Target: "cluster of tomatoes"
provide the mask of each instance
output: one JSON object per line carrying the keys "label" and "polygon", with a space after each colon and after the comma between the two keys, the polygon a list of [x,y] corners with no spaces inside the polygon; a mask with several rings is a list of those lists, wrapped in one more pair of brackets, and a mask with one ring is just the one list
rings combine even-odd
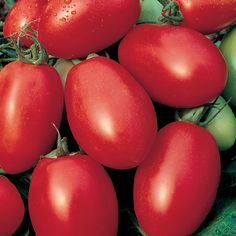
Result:
{"label": "cluster of tomatoes", "polygon": [[[236,138],[236,119],[234,113],[236,106],[236,0],[190,0],[163,1],[151,0],[42,0],[17,0],[4,18],[3,32],[7,46],[0,46],[3,66],[0,72],[0,164],[2,174],[0,178],[0,204],[3,216],[0,220],[0,236],[8,236],[17,233],[27,212],[35,234],[41,236],[79,235],[84,236],[113,236],[123,234],[120,215],[123,206],[128,204],[137,221],[137,234],[152,236],[180,236],[191,235],[197,230],[209,213],[215,201],[220,181],[223,152],[233,149]],[[10,180],[12,176],[18,176],[30,173],[27,198],[24,203],[18,190]],[[6,52],[9,48],[18,54],[18,59],[11,58],[12,62],[7,61]],[[61,138],[60,132],[66,135],[68,139]],[[74,149],[71,153],[67,147]]]}

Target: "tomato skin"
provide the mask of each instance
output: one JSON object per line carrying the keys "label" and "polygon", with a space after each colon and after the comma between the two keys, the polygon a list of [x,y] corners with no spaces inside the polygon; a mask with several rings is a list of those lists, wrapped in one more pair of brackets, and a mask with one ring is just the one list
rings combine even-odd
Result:
{"label": "tomato skin", "polygon": [[136,166],[144,160],[155,138],[157,130],[157,120],[155,110],[150,98],[145,91],[123,67],[113,60],[100,56],[83,61],[76,65],[69,71],[65,88],[65,98],[68,121],[72,132],[77,142],[82,148],[87,153],[102,164],[112,168],[123,169],[127,169]]}
{"label": "tomato skin", "polygon": [[219,109],[223,108],[216,116],[215,118],[204,126],[214,137],[216,140],[218,144],[220,151],[224,151],[232,147],[234,144],[236,140],[236,118],[233,111],[223,98],[223,97],[219,96],[216,101],[215,105],[210,111],[208,115],[209,119],[215,115],[219,110]]}
{"label": "tomato skin", "polygon": [[111,180],[101,165],[85,155],[76,154],[71,156],[64,156],[53,159],[46,158],[40,161],[36,167],[32,175],[32,179],[30,185],[28,201],[29,205],[29,211],[32,224],[38,236],[52,236],[56,235],[60,236],[69,235],[74,236],[78,235],[95,236],[116,236],[118,225],[118,206],[116,194]]}
{"label": "tomato skin", "polygon": [[122,37],[129,31],[136,22],[140,14],[141,8],[139,0],[118,0],[114,1],[104,0],[85,0],[81,1],[71,0],[66,1],[62,0],[51,0],[47,5],[46,10],[41,19],[39,27],[39,39],[48,52],[49,54],[67,59],[84,57],[91,53],[104,49],[120,39]]}
{"label": "tomato skin", "polygon": [[208,34],[212,33],[217,32],[231,25],[232,24],[236,23],[236,1],[234,0],[178,0],[176,1],[179,3],[180,9],[184,17],[184,19],[181,24],[192,28],[204,34]]}
{"label": "tomato skin", "polygon": [[236,107],[236,92],[235,94],[236,88],[236,43],[235,45],[236,37],[236,25],[234,28],[225,35],[224,36],[219,47],[226,61],[228,69],[228,79],[222,95],[226,100],[231,99],[230,101],[230,105],[234,106],[235,109]]}
{"label": "tomato skin", "polygon": [[165,25],[162,26],[154,24],[139,24],[124,37],[119,46],[118,53],[120,63],[139,81],[149,94],[155,101],[165,105],[182,108],[198,106],[207,103],[219,95],[223,90],[226,83],[227,75],[227,71],[226,64],[222,55],[212,42],[204,36],[198,32],[186,27]]}
{"label": "tomato skin", "polygon": [[25,207],[22,199],[17,189],[6,177],[2,176],[0,176],[0,205],[2,217],[0,217],[0,235],[2,236],[6,236],[13,235],[20,225],[23,219],[25,212]]}
{"label": "tomato skin", "polygon": [[16,61],[8,64],[0,71],[0,92],[1,96],[0,105],[0,128],[1,132],[0,149],[0,161],[1,165],[6,172],[13,174],[23,172],[34,166],[39,159],[41,155],[48,153],[52,147],[55,141],[57,133],[52,123],[59,127],[63,108],[63,90],[61,81],[59,76],[55,69],[48,65],[38,65],[28,64],[20,61]]}
{"label": "tomato skin", "polygon": [[134,180],[134,207],[137,218],[144,231],[150,236],[184,236],[190,235],[197,229],[209,212],[215,199],[220,177],[220,158],[217,145],[210,133],[203,128],[189,122],[171,122],[160,130],[150,155],[137,169]]}
{"label": "tomato skin", "polygon": [[[17,0],[9,11],[5,19],[3,29],[4,37],[7,37],[13,34],[14,34],[13,38],[17,38],[19,34],[21,29],[28,23],[32,21],[36,21],[32,23],[31,22],[30,27],[34,30],[38,30],[39,21],[47,2],[47,0],[30,0],[32,1],[24,0]],[[33,42],[30,38],[26,37],[23,37],[20,42],[24,45],[28,46],[29,47],[32,43]],[[32,34],[28,30],[27,33]]]}

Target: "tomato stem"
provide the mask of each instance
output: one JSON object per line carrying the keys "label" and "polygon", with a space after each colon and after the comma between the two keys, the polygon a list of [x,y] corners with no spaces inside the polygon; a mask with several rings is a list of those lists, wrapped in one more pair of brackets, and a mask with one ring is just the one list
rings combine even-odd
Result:
{"label": "tomato stem", "polygon": [[179,6],[178,2],[174,1],[166,0],[157,0],[163,5],[162,14],[163,18],[162,20],[174,25],[178,25],[184,18],[182,13],[179,7]]}
{"label": "tomato stem", "polygon": [[230,99],[220,108],[218,110],[215,114],[210,117],[209,116],[211,109],[213,109],[218,98],[218,96],[212,103],[206,104],[205,105],[193,108],[191,108],[177,109],[175,113],[175,120],[180,121],[188,121],[196,124],[203,127],[210,123],[225,107],[230,101],[232,99]]}
{"label": "tomato stem", "polygon": [[52,158],[57,158],[58,156],[67,155],[70,153],[68,149],[67,140],[64,136],[62,139],[59,131],[55,124],[52,124],[56,130],[57,132],[57,145],[56,149],[52,150],[49,154],[45,155],[45,157]]}
{"label": "tomato stem", "polygon": [[159,2],[164,6],[168,5],[170,2],[170,0],[158,0],[158,2]]}

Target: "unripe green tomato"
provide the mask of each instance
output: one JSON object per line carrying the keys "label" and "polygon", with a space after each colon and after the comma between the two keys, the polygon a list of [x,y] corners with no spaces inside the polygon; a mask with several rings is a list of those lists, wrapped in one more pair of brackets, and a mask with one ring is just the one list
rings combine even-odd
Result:
{"label": "unripe green tomato", "polygon": [[216,114],[219,110],[219,109],[223,108],[211,121],[204,126],[214,137],[216,140],[218,144],[219,148],[220,151],[224,151],[230,148],[234,145],[236,138],[236,119],[234,113],[229,105],[228,105],[223,97],[219,96],[213,108],[212,107],[208,116],[208,120]]}
{"label": "unripe green tomato", "polygon": [[219,48],[223,55],[226,61],[228,69],[228,80],[225,88],[222,95],[227,101],[230,97],[231,98],[230,105],[234,106],[236,109],[236,25],[232,30],[227,33],[222,40],[222,41]]}
{"label": "unripe green tomato", "polygon": [[70,60],[59,58],[54,66],[55,70],[56,69],[60,76],[63,86],[64,88],[65,84],[67,75],[69,71],[74,65]]}
{"label": "unripe green tomato", "polygon": [[162,5],[159,1],[155,0],[140,0],[141,6],[141,12],[138,20],[137,23],[157,23],[157,24],[161,23],[160,19],[159,19],[161,15],[163,6]]}

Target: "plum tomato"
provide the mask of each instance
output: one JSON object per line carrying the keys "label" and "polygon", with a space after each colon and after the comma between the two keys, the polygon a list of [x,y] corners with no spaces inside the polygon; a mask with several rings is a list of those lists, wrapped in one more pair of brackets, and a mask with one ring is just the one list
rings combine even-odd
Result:
{"label": "plum tomato", "polygon": [[147,155],[155,138],[157,130],[157,118],[155,110],[151,100],[147,93],[127,71],[119,64],[113,60],[102,56],[98,56],[86,60],[74,66],[69,72],[66,80],[65,91],[65,99],[67,115],[68,120],[71,131],[80,147],[90,156],[106,166],[118,169],[126,169],[134,167],[141,163]]}
{"label": "plum tomato", "polygon": [[227,78],[227,69],[225,61],[222,55],[216,46],[210,40],[200,33],[190,28],[180,26],[149,24],[140,24],[133,28],[121,41],[119,45],[118,52],[119,61],[147,91],[154,101],[169,106],[181,108],[198,106],[207,103],[218,96],[223,90],[225,86]]}
{"label": "plum tomato", "polygon": [[176,236],[191,235],[200,225],[208,214],[215,200],[220,178],[220,173],[221,169],[220,162],[220,156],[217,144],[214,138],[206,129],[189,122],[174,121],[168,124],[159,130],[154,146],[148,157],[139,165],[136,171],[134,181],[134,209],[139,223],[142,229],[146,232],[148,236]]}

